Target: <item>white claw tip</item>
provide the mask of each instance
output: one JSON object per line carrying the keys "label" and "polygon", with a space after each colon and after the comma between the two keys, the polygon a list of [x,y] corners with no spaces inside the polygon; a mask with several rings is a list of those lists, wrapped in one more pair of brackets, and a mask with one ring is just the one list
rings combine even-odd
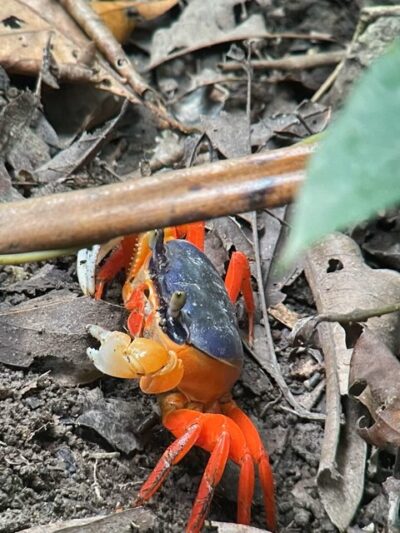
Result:
{"label": "white claw tip", "polygon": [[84,294],[93,296],[95,292],[95,280],[96,266],[98,262],[100,246],[95,244],[91,249],[80,249],[77,256],[77,275],[80,286]]}
{"label": "white claw tip", "polygon": [[93,337],[102,343],[105,342],[105,341],[107,337],[110,333],[110,331],[100,326],[94,324],[90,324],[86,326],[86,328],[87,332]]}
{"label": "white claw tip", "polygon": [[87,349],[86,353],[90,360],[94,361],[98,355],[99,353],[99,351],[93,348],[87,348]]}

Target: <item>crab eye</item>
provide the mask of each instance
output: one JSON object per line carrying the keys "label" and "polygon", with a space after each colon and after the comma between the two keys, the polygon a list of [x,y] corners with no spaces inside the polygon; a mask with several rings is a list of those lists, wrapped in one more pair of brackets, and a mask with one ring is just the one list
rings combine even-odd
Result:
{"label": "crab eye", "polygon": [[149,237],[149,245],[150,247],[156,255],[160,255],[164,253],[164,230],[162,229],[158,229],[151,231]]}
{"label": "crab eye", "polygon": [[172,294],[168,307],[168,315],[174,318],[178,317],[181,310],[185,304],[186,302],[186,293],[183,291],[176,291]]}

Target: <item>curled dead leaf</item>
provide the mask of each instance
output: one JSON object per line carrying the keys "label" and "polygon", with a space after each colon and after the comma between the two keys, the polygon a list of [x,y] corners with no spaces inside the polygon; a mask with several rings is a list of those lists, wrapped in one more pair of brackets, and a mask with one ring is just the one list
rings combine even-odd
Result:
{"label": "curled dead leaf", "polygon": [[366,420],[364,416],[359,422],[358,432],[367,442],[381,448],[385,448],[391,445],[396,447],[400,446],[400,394],[398,385],[400,381],[400,363],[378,335],[373,334],[369,329],[365,327],[354,347],[351,361],[349,385],[350,393],[367,408],[373,420],[372,425],[364,426]]}
{"label": "curled dead leaf", "polygon": [[[58,81],[66,81],[74,83],[88,83],[93,85],[97,88],[128,99],[134,103],[138,103],[138,99],[134,92],[130,90],[94,49],[92,44],[79,28],[59,4],[48,0],[2,0],[0,7],[0,65],[9,72],[31,76],[36,76],[41,72],[43,60],[43,52],[47,46],[51,34],[51,55],[54,63],[52,73]],[[10,21],[16,21],[12,25]]]}

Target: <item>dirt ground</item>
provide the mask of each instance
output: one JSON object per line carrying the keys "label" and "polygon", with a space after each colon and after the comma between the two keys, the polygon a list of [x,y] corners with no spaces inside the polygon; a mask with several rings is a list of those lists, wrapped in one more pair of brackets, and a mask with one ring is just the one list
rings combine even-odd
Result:
{"label": "dirt ground", "polygon": [[[60,378],[68,374],[68,352],[71,348],[66,337],[66,345],[59,342],[58,351],[67,360],[59,374],[52,373],[52,358],[39,356],[32,345],[33,360],[27,365],[0,364],[0,533],[13,533],[41,524],[104,514],[127,508],[163,451],[171,441],[171,435],[159,423],[156,399],[141,393],[136,382],[103,377],[89,383],[71,384]],[[276,483],[280,532],[331,532],[336,531],[325,512],[318,494],[315,480],[319,462],[323,426],[322,422],[303,419],[290,412],[276,385],[248,352],[243,373],[232,393],[243,409],[256,423],[271,457]],[[246,8],[262,13],[272,31],[317,32],[331,35],[333,39],[342,44],[349,42],[353,34],[360,9],[366,2],[339,0],[297,0],[289,2],[276,1],[245,2]],[[180,532],[184,530],[207,458],[201,450],[195,449],[173,470],[161,489],[146,507],[150,511],[142,526],[132,525],[132,531]],[[31,299],[68,290],[70,294],[80,295],[74,256],[48,262],[17,267],[1,267],[0,315],[9,313],[15,306],[29,303]],[[254,78],[253,91],[254,116],[263,112],[269,116],[293,108],[312,95],[333,68],[329,66],[293,76],[283,77],[276,83],[266,84],[261,77]],[[324,366],[303,349],[293,349],[288,342],[290,330],[271,317],[272,335],[284,378],[295,396],[304,396],[316,387],[324,372]],[[119,172],[137,169],[138,162],[153,146],[156,130],[154,126],[138,126],[138,111],[130,111],[130,125],[124,124],[119,131],[128,146],[119,164]],[[368,472],[365,495],[350,531],[354,533],[373,521],[378,531],[384,527],[385,503],[380,482],[373,472]],[[212,502],[210,520],[235,522],[237,469],[230,464]],[[311,294],[302,275],[284,289],[288,308],[303,315],[315,312]],[[265,528],[263,504],[257,490],[253,506],[252,525]],[[246,96],[242,84],[229,100],[228,109],[245,109]],[[311,382],[296,371],[306,364],[319,364],[318,376]],[[46,273],[44,282],[24,285],[48,264],[53,265],[56,275]],[[287,41],[271,43],[271,52],[276,58],[288,51]],[[223,55],[230,44],[199,52],[200,61],[207,61],[207,53]],[[107,293],[107,301],[119,303],[118,280]],[[325,397],[322,392],[312,411],[324,413]],[[302,41],[291,41],[291,50],[301,51],[309,46]],[[90,175],[94,183],[99,183],[100,167],[94,166]],[[166,73],[161,68],[153,76],[173,77],[173,67]],[[51,333],[53,326],[51,313],[43,330]],[[100,157],[111,159],[115,154],[110,147]],[[88,337],[82,337],[81,352],[91,342]],[[389,469],[392,459],[381,455],[381,462],[387,460]],[[115,319],[123,322],[123,311]],[[193,57],[180,60],[193,62]]]}

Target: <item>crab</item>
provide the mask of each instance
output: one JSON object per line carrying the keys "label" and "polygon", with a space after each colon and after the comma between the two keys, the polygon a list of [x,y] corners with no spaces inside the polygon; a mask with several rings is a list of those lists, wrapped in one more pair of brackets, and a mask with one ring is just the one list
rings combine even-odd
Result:
{"label": "crab", "polygon": [[106,284],[124,267],[126,279],[122,292],[124,304],[129,313],[127,324],[128,333],[107,330],[97,325],[88,325],[88,332],[100,342],[100,349],[88,348],[87,352],[94,365],[105,374],[119,378],[138,379],[142,392],[158,395],[163,425],[175,436],[175,440],[166,450],[139,492],[135,504],[142,505],[155,494],[173,467],[196,445],[210,453],[187,526],[187,533],[200,533],[208,513],[214,491],[223,474],[227,461],[231,460],[239,466],[237,523],[250,524],[256,467],[258,472],[266,514],[267,527],[273,532],[276,528],[274,484],[269,458],[255,425],[233,400],[230,391],[242,372],[243,349],[234,308],[238,296],[242,293],[249,320],[249,338],[253,336],[254,304],[248,260],[242,252],[233,252],[224,282],[204,252],[204,223],[195,223],[125,237],[114,246],[111,255],[99,269],[95,279],[87,275],[89,261],[93,270],[99,250],[78,253],[78,275],[85,292],[101,298]]}

